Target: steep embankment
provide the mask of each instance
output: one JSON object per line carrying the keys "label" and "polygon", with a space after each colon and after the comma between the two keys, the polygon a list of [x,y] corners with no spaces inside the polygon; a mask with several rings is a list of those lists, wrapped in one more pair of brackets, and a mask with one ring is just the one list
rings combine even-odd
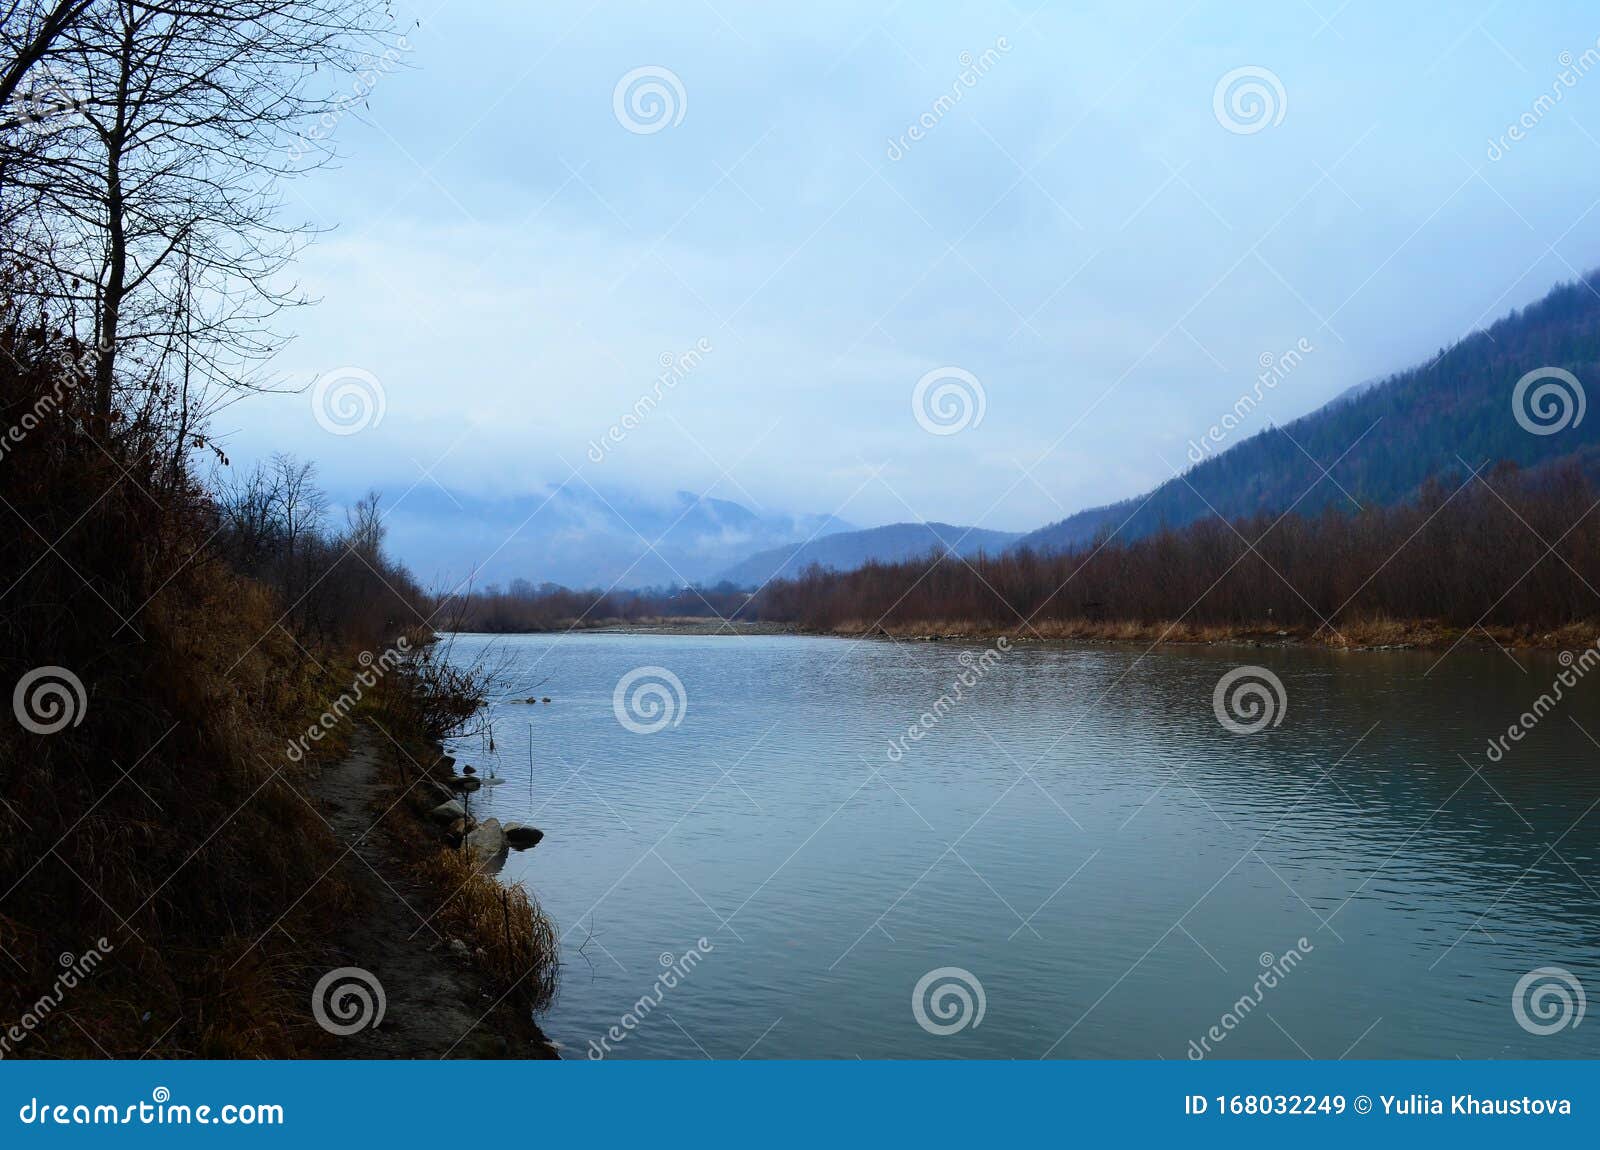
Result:
{"label": "steep embankment", "polygon": [[383,989],[385,1004],[382,1022],[339,1039],[337,1055],[354,1058],[440,1058],[555,1057],[555,1052],[528,1015],[512,1007],[475,965],[471,947],[453,931],[444,913],[460,892],[427,881],[415,864],[421,853],[435,849],[403,810],[413,787],[427,785],[419,776],[403,790],[386,781],[380,736],[362,725],[353,731],[349,753],[326,765],[312,788],[330,830],[344,849],[335,865],[335,877],[352,889],[355,904],[332,943],[338,962],[370,973]]}

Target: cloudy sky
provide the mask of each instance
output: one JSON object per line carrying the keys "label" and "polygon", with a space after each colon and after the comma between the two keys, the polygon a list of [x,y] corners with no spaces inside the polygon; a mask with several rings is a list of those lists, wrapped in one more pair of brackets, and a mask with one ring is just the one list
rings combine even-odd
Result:
{"label": "cloudy sky", "polygon": [[[1261,359],[1306,342],[1313,350],[1264,404],[1257,422],[1304,414],[1351,385],[1406,365],[1600,261],[1600,53],[1600,16],[1578,4],[1398,4],[1351,0],[1043,5],[816,2],[786,8],[713,2],[530,4],[423,3],[401,68],[379,79],[368,109],[331,127],[340,164],[290,188],[289,208],[333,229],[306,251],[299,278],[321,304],[286,318],[297,337],[273,365],[283,381],[382,389],[382,419],[352,435],[330,434],[316,393],[248,399],[220,416],[237,460],[282,446],[316,459],[338,495],[375,484],[395,499],[418,486],[501,500],[570,485],[648,497],[681,489],[736,501],[767,513],[833,513],[860,525],[924,518],[1020,531],[1150,487],[1184,464],[1185,448],[1251,387]],[[662,360],[709,348],[622,441],[591,449],[654,385]]]}

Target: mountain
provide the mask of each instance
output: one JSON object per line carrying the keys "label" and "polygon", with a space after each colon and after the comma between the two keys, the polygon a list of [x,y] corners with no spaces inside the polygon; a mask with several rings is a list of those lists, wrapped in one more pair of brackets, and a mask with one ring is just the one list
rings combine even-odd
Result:
{"label": "mountain", "polygon": [[452,587],[469,577],[476,588],[517,579],[579,587],[657,588],[705,581],[752,552],[854,529],[854,525],[829,515],[758,514],[737,503],[680,492],[658,498],[571,484],[520,497],[488,498],[422,484],[394,500],[386,518],[391,546],[428,586]]}
{"label": "mountain", "polygon": [[718,578],[742,587],[757,587],[777,577],[791,578],[814,564],[833,570],[854,570],[872,561],[897,562],[923,556],[933,551],[951,552],[968,558],[980,552],[998,553],[1020,538],[1019,534],[936,523],[899,523],[876,528],[842,532],[757,553],[721,573]]}
{"label": "mountain", "polygon": [[[1144,496],[1086,510],[1023,536],[1016,546],[1048,551],[1080,546],[1114,530],[1119,539],[1134,539],[1218,513],[1230,519],[1287,510],[1310,516],[1333,505],[1392,504],[1415,496],[1425,481],[1435,477],[1453,490],[1473,467],[1507,460],[1528,469],[1571,456],[1592,476],[1600,476],[1600,418],[1584,419],[1585,388],[1600,385],[1600,274],[1591,273],[1582,280],[1557,287],[1542,300],[1460,341],[1428,363],[1374,383],[1353,388],[1322,408],[1279,428],[1270,428],[1204,460]],[[1577,378],[1577,388],[1559,378],[1536,379],[1518,389],[1528,372],[1559,368]]]}

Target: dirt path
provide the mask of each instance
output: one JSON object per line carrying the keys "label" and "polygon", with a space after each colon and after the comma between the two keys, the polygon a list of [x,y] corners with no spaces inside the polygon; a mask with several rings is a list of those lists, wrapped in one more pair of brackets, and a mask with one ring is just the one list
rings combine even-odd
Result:
{"label": "dirt path", "polygon": [[356,1058],[506,1058],[551,1057],[549,1045],[506,1036],[503,1021],[491,1013],[496,1001],[467,959],[452,954],[451,941],[431,918],[439,908],[440,895],[411,879],[410,862],[416,857],[417,843],[402,838],[383,815],[394,795],[381,781],[379,737],[362,725],[357,727],[348,756],[324,770],[314,793],[342,846],[351,847],[334,868],[355,892],[358,900],[345,930],[335,939],[337,964],[363,969],[379,981],[387,1004],[380,1024],[337,1039],[334,1055]]}

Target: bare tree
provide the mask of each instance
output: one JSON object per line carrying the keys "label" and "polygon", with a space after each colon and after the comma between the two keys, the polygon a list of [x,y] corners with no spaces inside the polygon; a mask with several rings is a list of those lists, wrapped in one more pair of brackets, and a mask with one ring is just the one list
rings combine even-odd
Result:
{"label": "bare tree", "polygon": [[27,244],[39,265],[36,289],[55,321],[99,349],[92,371],[94,430],[101,436],[140,425],[183,428],[223,391],[262,384],[254,370],[279,343],[270,321],[280,309],[304,301],[282,275],[310,228],[284,217],[279,183],[325,160],[327,149],[297,146],[315,120],[343,108],[348,78],[403,47],[382,0],[369,0],[10,0],[20,20],[1,42],[0,77],[17,92],[45,59],[70,95],[70,114],[41,125],[0,123],[0,135],[24,133],[28,163],[8,166],[0,190],[6,199],[0,218],[39,242]]}
{"label": "bare tree", "polygon": [[293,454],[277,453],[272,458],[271,491],[276,522],[284,540],[287,560],[293,566],[299,544],[307,537],[315,534],[320,528],[326,515],[329,502],[327,495],[317,484],[317,469],[314,462],[298,460]]}

